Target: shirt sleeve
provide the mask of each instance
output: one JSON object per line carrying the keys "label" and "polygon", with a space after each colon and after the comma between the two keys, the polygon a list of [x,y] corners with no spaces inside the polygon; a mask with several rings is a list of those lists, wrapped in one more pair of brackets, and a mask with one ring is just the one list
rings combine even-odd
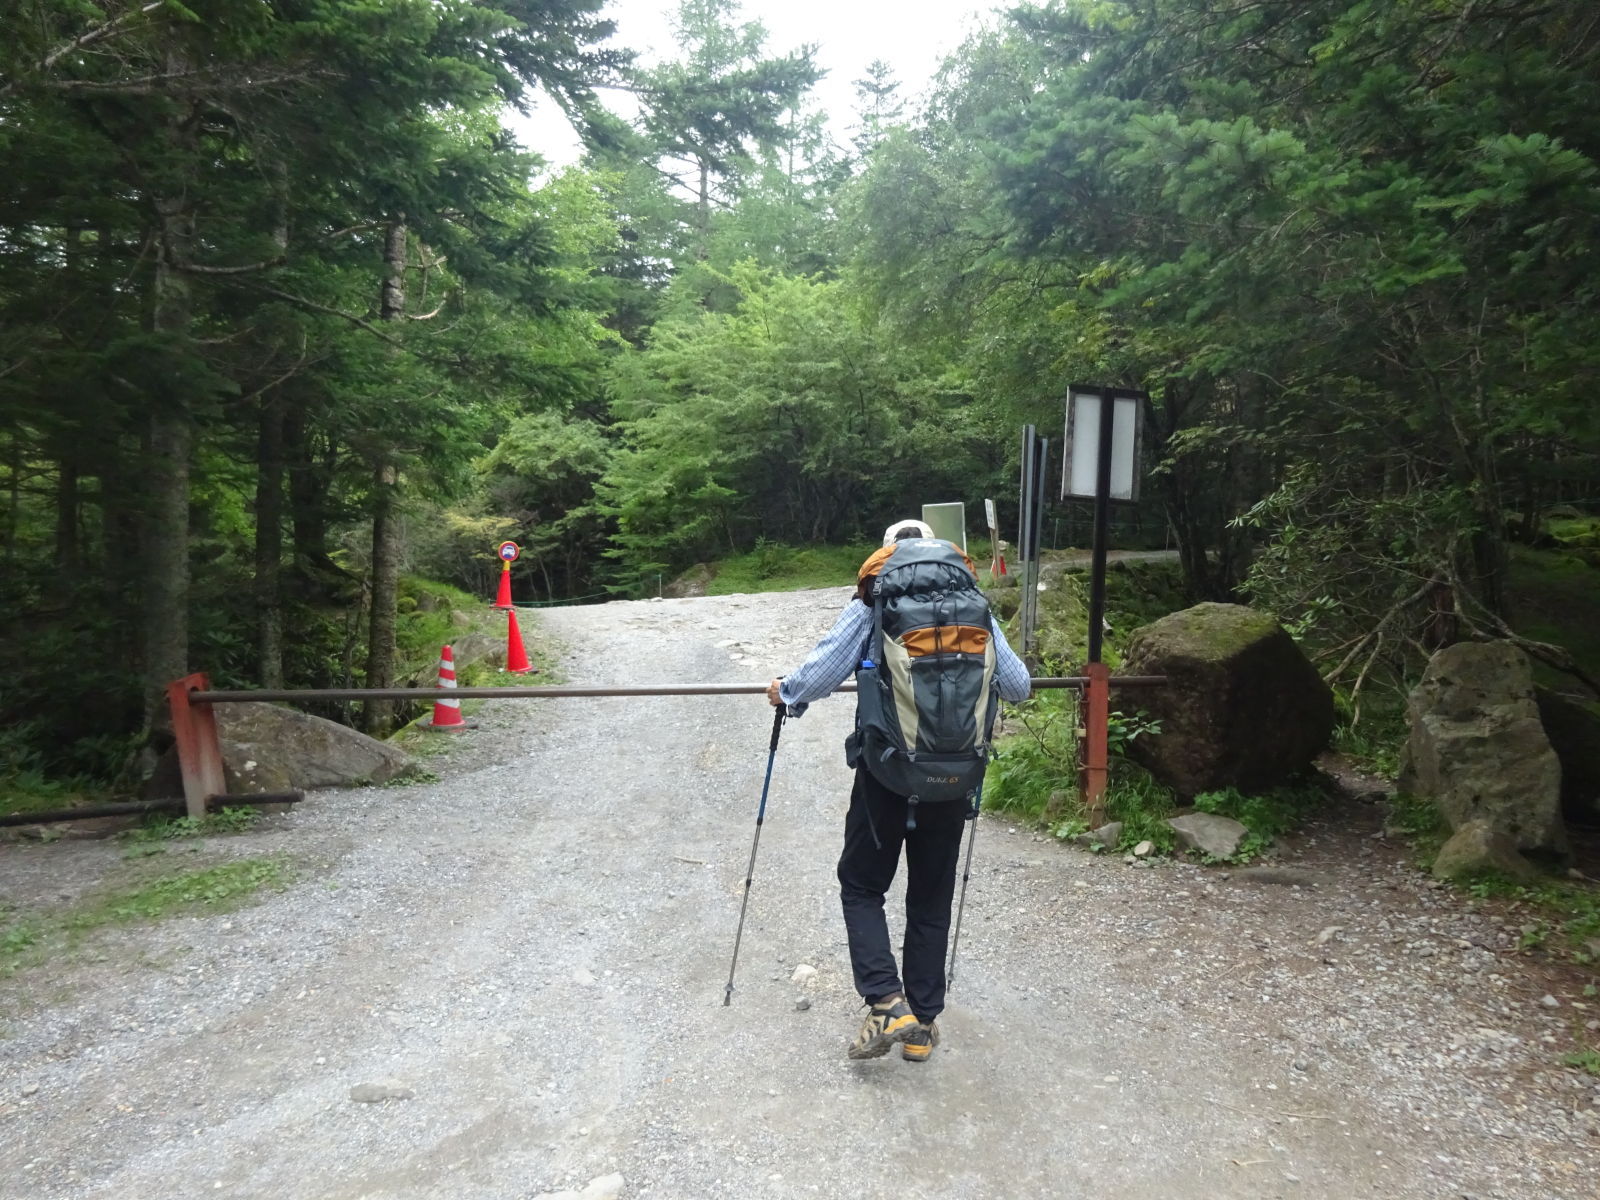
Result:
{"label": "shirt sleeve", "polygon": [[872,624],[872,610],[852,598],[829,631],[816,645],[797,669],[785,676],[780,687],[779,698],[790,707],[791,716],[800,716],[809,703],[826,697],[852,676],[867,652]]}
{"label": "shirt sleeve", "polygon": [[1014,702],[1028,699],[1032,692],[1031,676],[1025,663],[1012,650],[992,613],[990,613],[990,624],[993,632],[996,655],[996,666],[995,677],[1000,695],[1003,699]]}

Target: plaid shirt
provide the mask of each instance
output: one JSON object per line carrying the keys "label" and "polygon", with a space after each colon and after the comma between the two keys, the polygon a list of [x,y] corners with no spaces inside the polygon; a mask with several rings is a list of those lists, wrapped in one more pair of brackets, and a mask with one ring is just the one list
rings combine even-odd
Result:
{"label": "plaid shirt", "polygon": [[[811,702],[824,698],[852,676],[861,662],[869,656],[873,622],[873,609],[853,597],[827,634],[815,646],[798,669],[783,678],[778,697],[788,706],[790,716],[800,716]],[[990,621],[996,653],[995,677],[1001,698],[1012,701],[1026,700],[1031,693],[1031,679],[1027,667],[1013,652],[991,614]]]}

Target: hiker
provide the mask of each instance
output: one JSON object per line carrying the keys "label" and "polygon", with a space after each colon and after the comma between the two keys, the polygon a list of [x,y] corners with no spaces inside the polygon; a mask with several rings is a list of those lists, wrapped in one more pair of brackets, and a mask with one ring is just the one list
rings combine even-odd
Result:
{"label": "hiker", "polygon": [[[945,958],[963,825],[976,817],[998,696],[1016,702],[1032,692],[1029,671],[1007,644],[979,590],[972,561],[951,543],[936,539],[926,523],[907,520],[886,529],[882,548],[867,559],[858,573],[856,595],[797,670],[770,683],[767,698],[797,717],[856,673],[858,686],[856,729],[846,741],[846,758],[856,774],[837,873],[856,989],[870,1009],[847,1055],[853,1059],[880,1057],[898,1043],[906,1061],[927,1061],[939,1038],[935,1021],[945,1007]],[[901,979],[890,944],[884,905],[904,845],[908,871]]]}

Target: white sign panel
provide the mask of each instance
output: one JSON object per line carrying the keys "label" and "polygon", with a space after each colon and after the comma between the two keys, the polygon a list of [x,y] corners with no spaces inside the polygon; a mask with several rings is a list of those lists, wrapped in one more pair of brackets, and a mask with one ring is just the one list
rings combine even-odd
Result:
{"label": "white sign panel", "polygon": [[931,527],[936,537],[950,542],[966,551],[965,509],[963,501],[922,505],[922,520]]}
{"label": "white sign panel", "polygon": [[[1067,409],[1066,444],[1064,448],[1062,497],[1074,496],[1091,498],[1095,496],[1103,398],[1100,392],[1070,392]],[[1142,426],[1142,400],[1137,396],[1117,395],[1113,402],[1113,415],[1109,497],[1114,500],[1132,501],[1138,498],[1138,463]]]}
{"label": "white sign panel", "polygon": [[997,531],[999,527],[995,502],[991,499],[986,498],[984,502],[988,529]]}

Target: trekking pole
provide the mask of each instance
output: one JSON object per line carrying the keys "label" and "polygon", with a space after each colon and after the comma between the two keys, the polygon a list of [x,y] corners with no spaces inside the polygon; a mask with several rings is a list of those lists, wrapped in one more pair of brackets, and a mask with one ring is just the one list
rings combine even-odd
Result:
{"label": "trekking pole", "polygon": [[982,780],[975,794],[965,865],[963,870],[961,891],[952,939],[949,964],[946,980],[947,989],[952,986],[955,978],[954,970],[962,918],[973,856],[977,824],[981,808]]}
{"label": "trekking pole", "polygon": [[739,919],[729,977],[725,991],[724,1006],[731,1005],[737,961],[753,877],[753,873],[765,811],[777,746],[787,706],[779,703],[776,708],[772,730],[767,767],[758,812]]}

